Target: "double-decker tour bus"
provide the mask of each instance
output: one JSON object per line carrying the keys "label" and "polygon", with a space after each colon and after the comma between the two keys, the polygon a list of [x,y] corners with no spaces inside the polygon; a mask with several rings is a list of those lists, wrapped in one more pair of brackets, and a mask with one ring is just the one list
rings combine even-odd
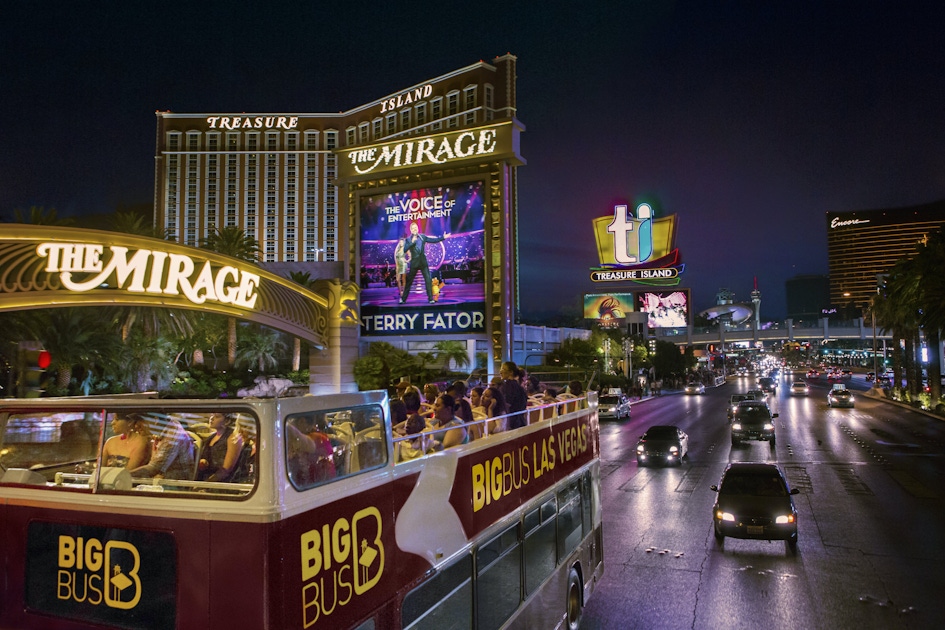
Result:
{"label": "double-decker tour bus", "polygon": [[0,629],[221,629],[577,628],[583,606],[603,573],[597,397],[554,407],[523,428],[491,435],[404,461],[397,461],[399,437],[392,429],[384,392],[264,399],[184,400],[108,397],[0,400]]}

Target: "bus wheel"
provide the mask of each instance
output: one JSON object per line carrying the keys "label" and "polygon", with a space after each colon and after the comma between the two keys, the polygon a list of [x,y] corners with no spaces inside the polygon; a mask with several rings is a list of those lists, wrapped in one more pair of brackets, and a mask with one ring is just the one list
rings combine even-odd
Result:
{"label": "bus wheel", "polygon": [[568,575],[567,600],[567,626],[569,630],[578,630],[583,612],[583,602],[581,581],[577,569],[571,568]]}

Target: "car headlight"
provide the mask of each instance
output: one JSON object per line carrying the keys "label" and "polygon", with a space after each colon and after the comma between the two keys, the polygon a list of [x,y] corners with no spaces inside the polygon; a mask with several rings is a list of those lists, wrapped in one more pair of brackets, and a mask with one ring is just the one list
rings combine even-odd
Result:
{"label": "car headlight", "polygon": [[795,518],[793,514],[787,515],[780,515],[776,517],[775,522],[777,524],[789,524],[795,522]]}
{"label": "car headlight", "polygon": [[732,425],[732,429],[735,430],[741,430],[742,428],[741,424],[739,423],[733,423]]}
{"label": "car headlight", "polygon": [[636,449],[638,454],[639,453],[641,454],[645,452],[645,448],[643,444],[638,444]]}
{"label": "car headlight", "polygon": [[733,514],[719,510],[716,510],[716,517],[718,520],[725,521],[734,522],[735,518]]}
{"label": "car headlight", "polygon": [[679,448],[678,447],[674,445],[669,448],[670,453],[677,454],[679,450]]}
{"label": "car headlight", "polygon": [[766,423],[764,426],[764,430],[768,431],[773,430],[774,430],[774,426],[773,423]]}

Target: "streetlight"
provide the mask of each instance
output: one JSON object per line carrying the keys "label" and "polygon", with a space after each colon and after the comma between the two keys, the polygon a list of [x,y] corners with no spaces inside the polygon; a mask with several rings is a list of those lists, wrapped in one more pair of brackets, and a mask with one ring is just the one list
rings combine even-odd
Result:
{"label": "streetlight", "polygon": [[634,340],[628,337],[623,340],[623,347],[625,359],[624,364],[624,374],[625,378],[629,378],[629,376],[632,372],[632,354],[634,350]]}

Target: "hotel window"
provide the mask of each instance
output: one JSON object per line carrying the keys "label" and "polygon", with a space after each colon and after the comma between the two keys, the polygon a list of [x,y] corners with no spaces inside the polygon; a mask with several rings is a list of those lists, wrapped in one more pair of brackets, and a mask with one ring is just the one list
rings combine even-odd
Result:
{"label": "hotel window", "polygon": [[426,103],[418,103],[415,107],[415,115],[416,123],[419,127],[426,123]]}
{"label": "hotel window", "polygon": [[275,151],[279,149],[279,133],[266,133],[266,150],[271,151]]}
{"label": "hotel window", "polygon": [[346,131],[346,146],[353,146],[356,142],[356,127],[349,127]]}
{"label": "hotel window", "polygon": [[333,150],[337,148],[337,142],[338,132],[333,130],[329,131],[326,131],[326,149]]}
{"label": "hotel window", "polygon": [[187,147],[188,151],[195,151],[199,149],[199,134],[195,133],[188,133],[187,138]]}
{"label": "hotel window", "polygon": [[239,150],[239,134],[233,133],[227,133],[227,150],[232,151]]}
{"label": "hotel window", "polygon": [[396,114],[392,113],[386,117],[387,129],[387,135],[393,135],[396,131]]}
{"label": "hotel window", "polygon": [[431,126],[431,130],[438,130],[442,128],[442,123],[438,122],[442,115],[442,98],[438,97],[431,101],[431,120],[436,121]]}
{"label": "hotel window", "polygon": [[359,142],[364,143],[368,142],[369,138],[369,123],[365,122],[359,125]]}
{"label": "hotel window", "polygon": [[372,121],[373,129],[372,128],[373,134],[373,138],[376,139],[382,137],[382,129],[383,121],[380,117]]}
{"label": "hotel window", "polygon": [[298,147],[298,132],[286,133],[286,149],[290,151],[296,151]]}
{"label": "hotel window", "polygon": [[179,132],[171,132],[168,136],[168,151],[178,151],[180,144],[180,136]]}
{"label": "hotel window", "polygon": [[492,85],[484,85],[484,98],[485,116],[485,120],[489,121],[493,119],[494,105],[494,90]]}
{"label": "hotel window", "polygon": [[456,115],[458,112],[459,92],[453,92],[447,95],[447,113],[448,117],[447,124],[447,128],[457,128],[458,122]]}
{"label": "hotel window", "polygon": [[465,101],[464,109],[469,110],[476,108],[477,86],[473,85],[468,87],[464,89],[464,103]]}
{"label": "hotel window", "polygon": [[258,150],[259,142],[259,133],[251,133],[247,135],[246,141],[247,143],[247,150],[254,151]]}
{"label": "hotel window", "polygon": [[318,150],[318,132],[305,132],[305,149],[309,151]]}
{"label": "hotel window", "polygon": [[411,128],[411,110],[408,108],[406,108],[401,111],[401,130],[405,131]]}
{"label": "hotel window", "polygon": [[207,133],[207,147],[209,151],[214,151],[218,150],[219,144],[219,133]]}

